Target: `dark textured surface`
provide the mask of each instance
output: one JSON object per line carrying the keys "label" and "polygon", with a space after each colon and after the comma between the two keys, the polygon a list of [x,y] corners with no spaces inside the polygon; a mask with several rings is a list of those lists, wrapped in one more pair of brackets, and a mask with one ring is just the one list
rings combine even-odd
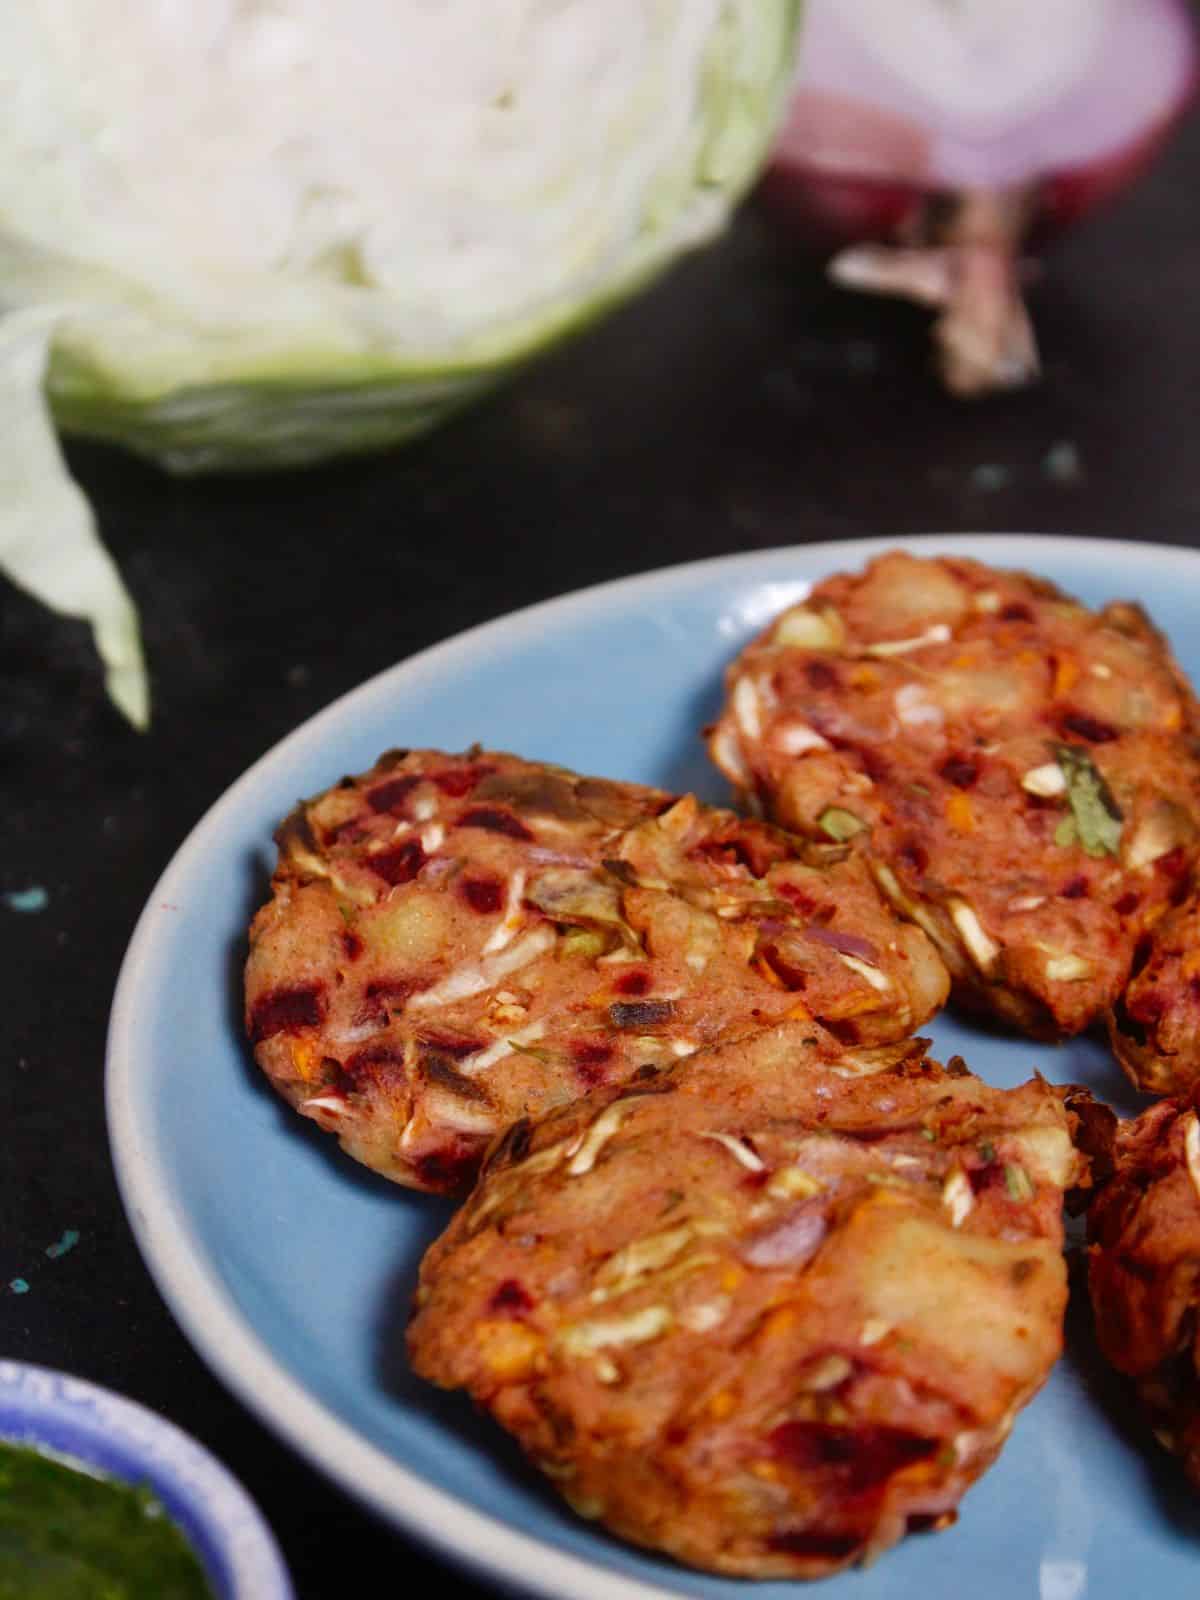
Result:
{"label": "dark textured surface", "polygon": [[[51,617],[9,586],[0,585],[0,893],[44,885],[47,909],[23,915],[0,901],[4,1026],[0,1079],[0,1354],[66,1368],[139,1398],[194,1432],[239,1474],[275,1526],[303,1600],[323,1600],[375,1557],[406,1592],[426,1574],[465,1596],[484,1592],[445,1574],[280,1447],[206,1372],[167,1313],[136,1252],[113,1185],[101,1104],[104,1026],[123,947],[153,882],[197,817],[249,763],[306,716],[376,671],[471,624],[595,581],[707,555],[818,539],[940,530],[1038,530],[1200,544],[1200,462],[1193,405],[1200,385],[1200,324],[1192,304],[1200,263],[1200,127],[1194,119],[1156,172],[1131,196],[1060,246],[1032,297],[1047,369],[1040,389],[963,408],[942,397],[926,376],[925,319],[912,310],[835,295],[745,217],[734,235],[644,299],[426,442],[391,456],[278,479],[176,482],[117,453],[78,447],[71,458],[143,614],[157,709],[149,737],[133,735],[104,701],[86,629]],[[43,1253],[69,1227],[81,1231],[79,1246],[54,1261]]]}

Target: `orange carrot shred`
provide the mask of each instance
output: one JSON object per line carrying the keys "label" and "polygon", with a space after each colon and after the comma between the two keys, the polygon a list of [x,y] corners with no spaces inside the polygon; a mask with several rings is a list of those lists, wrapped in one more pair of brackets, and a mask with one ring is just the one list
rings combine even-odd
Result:
{"label": "orange carrot shred", "polygon": [[1053,687],[1054,698],[1061,699],[1067,695],[1078,680],[1080,675],[1079,664],[1073,656],[1056,656],[1055,661],[1055,673]]}
{"label": "orange carrot shred", "polygon": [[976,821],[969,797],[960,790],[948,796],[946,803],[946,812],[949,825],[957,833],[967,835],[975,831]]}

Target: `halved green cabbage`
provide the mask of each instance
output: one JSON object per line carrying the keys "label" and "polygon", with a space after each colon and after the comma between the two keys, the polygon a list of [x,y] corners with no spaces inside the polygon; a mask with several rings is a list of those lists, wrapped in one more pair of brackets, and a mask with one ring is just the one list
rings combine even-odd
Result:
{"label": "halved green cabbage", "polygon": [[178,471],[271,467],[388,445],[426,429],[545,345],[636,289],[680,253],[717,232],[762,162],[790,75],[798,0],[342,0],[25,0],[0,12],[0,567],[52,607],[92,620],[114,700],[138,726],[149,716],[135,613],[61,459],[46,402],[60,427],[125,444]]}

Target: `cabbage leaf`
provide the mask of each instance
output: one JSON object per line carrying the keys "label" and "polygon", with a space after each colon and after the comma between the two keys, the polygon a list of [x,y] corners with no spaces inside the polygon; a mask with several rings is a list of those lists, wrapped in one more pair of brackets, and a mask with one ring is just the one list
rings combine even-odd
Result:
{"label": "cabbage leaf", "polygon": [[66,471],[43,389],[48,350],[57,318],[53,310],[22,311],[0,320],[0,568],[44,604],[64,615],[90,621],[105,670],[107,691],[115,704],[137,728],[146,728],[149,717],[149,698],[135,610],[111,558],[99,540],[89,505]]}

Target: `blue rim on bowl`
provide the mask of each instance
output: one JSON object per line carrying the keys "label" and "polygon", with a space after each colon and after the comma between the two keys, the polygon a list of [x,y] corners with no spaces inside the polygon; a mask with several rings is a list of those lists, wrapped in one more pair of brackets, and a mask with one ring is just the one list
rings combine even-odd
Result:
{"label": "blue rim on bowl", "polygon": [[53,1370],[15,1362],[0,1362],[0,1442],[48,1450],[91,1466],[112,1478],[149,1487],[191,1542],[217,1600],[295,1600],[280,1552],[260,1513],[236,1479],[195,1440],[151,1410],[90,1382]]}

